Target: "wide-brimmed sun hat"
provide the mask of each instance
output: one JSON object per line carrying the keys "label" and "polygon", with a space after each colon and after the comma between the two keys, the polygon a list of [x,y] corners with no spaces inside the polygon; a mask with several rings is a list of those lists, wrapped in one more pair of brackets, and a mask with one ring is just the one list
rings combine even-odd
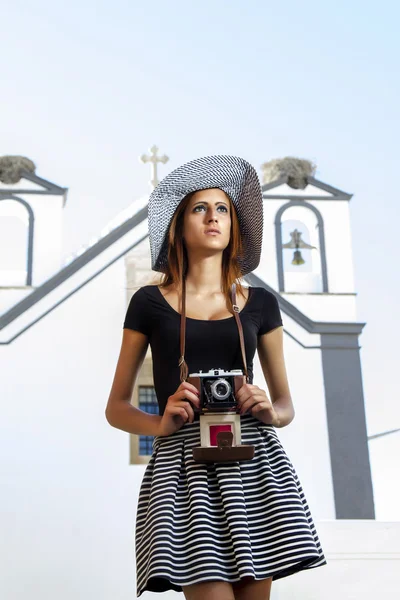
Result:
{"label": "wide-brimmed sun hat", "polygon": [[216,155],[193,160],[179,167],[167,175],[151,193],[148,205],[148,222],[151,254],[152,270],[164,272],[167,265],[168,255],[168,231],[174,214],[179,204],[186,195],[195,191],[212,188],[218,188],[224,191],[230,198],[236,210],[242,238],[243,248],[243,258],[238,260],[243,275],[252,271],[258,266],[260,260],[263,229],[263,216],[262,193],[258,176],[256,171],[252,165],[240,157],[225,155]]}

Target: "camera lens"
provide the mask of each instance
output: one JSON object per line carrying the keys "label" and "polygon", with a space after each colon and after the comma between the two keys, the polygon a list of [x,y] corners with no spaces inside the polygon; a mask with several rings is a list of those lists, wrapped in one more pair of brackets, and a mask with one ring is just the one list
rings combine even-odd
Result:
{"label": "camera lens", "polygon": [[228,382],[224,379],[217,379],[211,386],[211,390],[213,397],[217,400],[224,400],[229,396],[231,391],[231,387]]}

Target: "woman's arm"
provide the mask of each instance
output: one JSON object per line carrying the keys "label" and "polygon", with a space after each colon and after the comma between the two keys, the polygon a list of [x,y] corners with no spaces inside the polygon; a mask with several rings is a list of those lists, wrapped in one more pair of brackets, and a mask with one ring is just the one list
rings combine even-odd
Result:
{"label": "woman's arm", "polygon": [[271,401],[279,419],[278,427],[283,427],[289,424],[293,420],[295,413],[291,397],[286,370],[283,349],[283,327],[280,326],[258,337],[257,349],[260,362],[269,391]]}
{"label": "woman's arm", "polygon": [[148,344],[148,336],[138,331],[125,328],[123,332],[122,344],[113,382],[105,412],[108,423],[114,427],[133,434],[156,436],[162,416],[149,414],[135,407],[131,403],[132,394],[137,377],[146,355]]}

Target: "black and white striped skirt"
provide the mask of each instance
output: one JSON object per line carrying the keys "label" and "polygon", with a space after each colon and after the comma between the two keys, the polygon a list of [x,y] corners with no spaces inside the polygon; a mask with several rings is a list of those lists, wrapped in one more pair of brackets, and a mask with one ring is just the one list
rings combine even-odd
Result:
{"label": "black and white striped skirt", "polygon": [[264,424],[248,413],[241,417],[241,443],[255,445],[255,458],[246,461],[211,463],[195,463],[192,454],[192,447],[200,444],[200,422],[187,423],[173,435],[154,438],[152,455],[146,468],[140,490],[136,520],[135,541],[137,598],[145,591],[162,592],[171,589],[180,592],[185,585],[212,580],[235,582],[246,576],[261,579],[271,577],[275,580],[303,570],[325,565],[326,561],[300,481],[279,439],[274,426]]}

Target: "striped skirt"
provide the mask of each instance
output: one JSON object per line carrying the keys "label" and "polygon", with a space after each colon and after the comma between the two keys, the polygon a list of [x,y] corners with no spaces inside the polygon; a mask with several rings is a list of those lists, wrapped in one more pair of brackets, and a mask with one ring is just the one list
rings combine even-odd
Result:
{"label": "striped skirt", "polygon": [[200,444],[200,422],[187,423],[173,435],[153,438],[153,452],[145,471],[140,490],[136,520],[135,541],[137,598],[145,591],[162,592],[170,589],[181,592],[183,586],[211,580],[235,582],[248,575],[258,580],[271,577],[275,580],[303,570],[325,565],[326,561],[301,484],[293,466],[280,442],[274,426],[264,424],[248,413],[241,417],[241,443],[255,445],[255,458],[246,461],[211,463],[195,463],[192,454],[192,447]]}

